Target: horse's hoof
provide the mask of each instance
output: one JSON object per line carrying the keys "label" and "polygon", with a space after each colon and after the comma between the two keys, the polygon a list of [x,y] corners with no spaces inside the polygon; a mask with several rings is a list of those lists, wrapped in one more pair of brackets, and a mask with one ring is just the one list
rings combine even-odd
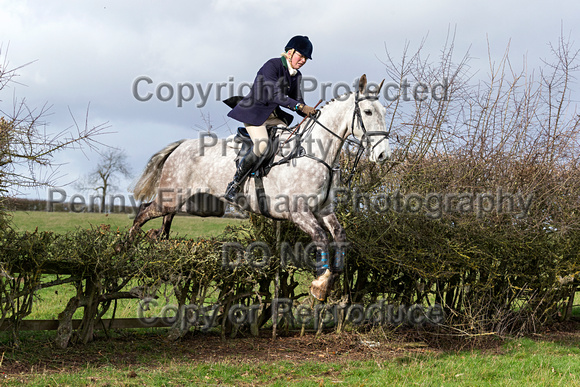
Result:
{"label": "horse's hoof", "polygon": [[332,273],[327,269],[326,271],[312,282],[310,288],[310,292],[317,300],[321,301],[325,301],[326,299],[332,283]]}

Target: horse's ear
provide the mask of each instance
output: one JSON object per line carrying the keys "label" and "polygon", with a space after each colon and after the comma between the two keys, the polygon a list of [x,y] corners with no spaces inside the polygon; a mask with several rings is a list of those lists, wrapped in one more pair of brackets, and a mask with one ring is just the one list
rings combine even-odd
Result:
{"label": "horse's ear", "polygon": [[377,95],[381,94],[380,93],[380,91],[382,87],[385,80],[384,78],[379,85],[376,91]]}
{"label": "horse's ear", "polygon": [[360,93],[364,93],[366,89],[367,81],[366,74],[363,74],[359,80],[359,91]]}

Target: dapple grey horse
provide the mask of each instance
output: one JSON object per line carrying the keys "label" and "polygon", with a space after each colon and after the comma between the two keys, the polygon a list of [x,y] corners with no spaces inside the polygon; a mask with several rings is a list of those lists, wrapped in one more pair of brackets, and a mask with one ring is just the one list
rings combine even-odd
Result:
{"label": "dapple grey horse", "polygon": [[[267,216],[276,219],[290,220],[311,237],[316,246],[316,261],[317,275],[310,287],[311,294],[319,300],[325,300],[335,278],[341,273],[345,249],[337,249],[334,259],[328,260],[329,232],[336,245],[346,245],[346,233],[335,215],[333,205],[333,190],[339,180],[336,171],[340,153],[345,141],[352,135],[356,143],[366,149],[370,162],[384,163],[391,155],[385,119],[386,109],[377,99],[382,85],[372,91],[367,90],[367,80],[364,74],[360,79],[357,90],[327,103],[310,123],[305,125],[298,137],[301,141],[294,145],[303,147],[302,154],[286,163],[272,167],[268,174],[259,180],[250,178],[246,181],[243,193],[245,209],[262,214],[267,207]],[[222,215],[225,207],[222,195],[235,171],[236,152],[228,146],[225,139],[209,142],[200,138],[180,141],[169,145],[151,157],[142,175],[135,184],[133,191],[136,199],[143,201],[129,234],[134,237],[145,222],[153,218],[164,216],[162,229],[152,232],[157,236],[168,236],[173,217],[180,208],[187,206],[190,213],[202,216]]]}

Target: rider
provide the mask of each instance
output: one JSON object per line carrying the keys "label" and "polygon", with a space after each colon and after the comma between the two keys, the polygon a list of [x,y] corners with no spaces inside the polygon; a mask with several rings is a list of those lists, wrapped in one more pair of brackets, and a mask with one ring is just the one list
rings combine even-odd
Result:
{"label": "rider", "polygon": [[249,93],[229,112],[228,116],[244,123],[246,129],[253,143],[252,150],[246,153],[239,162],[232,182],[229,183],[224,198],[232,202],[235,200],[243,181],[259,158],[267,151],[270,145],[266,126],[288,126],[294,117],[279,108],[283,107],[295,111],[302,116],[312,115],[317,111],[313,108],[304,104],[303,95],[301,88],[301,74],[299,69],[311,58],[313,47],[308,37],[299,35],[291,38],[285,48],[285,52],[279,57],[268,60],[259,70]]}

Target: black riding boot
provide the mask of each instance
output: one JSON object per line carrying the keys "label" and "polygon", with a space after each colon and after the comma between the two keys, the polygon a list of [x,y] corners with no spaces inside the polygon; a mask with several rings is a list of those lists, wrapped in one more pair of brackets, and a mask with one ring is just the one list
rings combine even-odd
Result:
{"label": "black riding boot", "polygon": [[230,202],[234,202],[245,179],[249,174],[256,161],[260,158],[250,149],[246,154],[239,162],[237,170],[232,181],[228,184],[224,198]]}

